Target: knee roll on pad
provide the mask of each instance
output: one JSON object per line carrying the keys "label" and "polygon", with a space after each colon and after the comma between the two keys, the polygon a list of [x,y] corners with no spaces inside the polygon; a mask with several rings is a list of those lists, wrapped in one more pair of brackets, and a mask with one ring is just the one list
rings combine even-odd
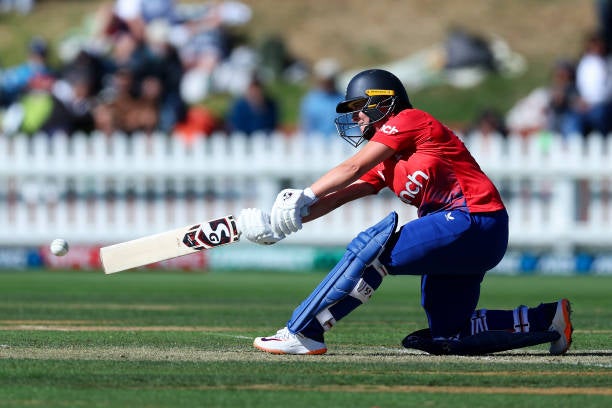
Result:
{"label": "knee roll on pad", "polygon": [[319,319],[325,320],[325,313],[329,307],[347,296],[352,296],[363,302],[367,301],[372,294],[373,290],[372,286],[361,278],[366,267],[373,264],[377,271],[385,271],[380,264],[374,263],[384,248],[397,226],[397,213],[391,212],[388,216],[378,223],[362,232],[350,242],[343,257],[320,284],[313,291],[294,311],[291,318],[286,325],[292,333],[297,333],[304,329],[319,313],[323,312]]}

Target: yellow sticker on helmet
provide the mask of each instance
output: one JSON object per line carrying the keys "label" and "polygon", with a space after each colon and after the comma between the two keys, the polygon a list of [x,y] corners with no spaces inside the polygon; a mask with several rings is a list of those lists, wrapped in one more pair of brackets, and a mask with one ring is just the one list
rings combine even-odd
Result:
{"label": "yellow sticker on helmet", "polygon": [[367,89],[366,91],[365,89],[365,94],[369,96],[384,96],[388,95],[391,96],[395,95],[395,91],[394,90],[376,89]]}

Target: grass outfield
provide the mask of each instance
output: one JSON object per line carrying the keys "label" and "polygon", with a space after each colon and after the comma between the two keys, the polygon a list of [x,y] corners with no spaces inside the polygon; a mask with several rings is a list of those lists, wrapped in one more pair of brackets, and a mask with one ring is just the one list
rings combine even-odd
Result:
{"label": "grass outfield", "polygon": [[573,301],[575,329],[574,347],[567,356],[550,357],[544,345],[523,350],[482,357],[435,357],[405,350],[398,345],[405,334],[426,324],[418,299],[419,286],[417,277],[389,277],[370,302],[342,322],[327,335],[329,353],[323,356],[273,356],[255,350],[251,345],[253,336],[271,334],[286,321],[290,312],[324,274],[218,272],[206,274],[126,272],[106,277],[100,272],[36,272],[0,272],[0,407],[40,406],[45,407],[266,407],[273,406],[310,407],[400,407],[421,406],[443,407],[612,407],[612,277],[489,277],[483,288],[481,305],[490,309],[532,305],[566,296]]}

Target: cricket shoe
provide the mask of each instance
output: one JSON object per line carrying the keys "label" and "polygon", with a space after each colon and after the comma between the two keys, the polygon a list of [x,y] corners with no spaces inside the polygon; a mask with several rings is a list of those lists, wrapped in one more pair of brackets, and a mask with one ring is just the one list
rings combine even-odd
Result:
{"label": "cricket shoe", "polygon": [[563,299],[559,301],[558,300],[555,314],[552,320],[551,326],[549,328],[550,331],[554,331],[560,334],[559,339],[552,342],[551,343],[549,351],[551,355],[561,355],[566,353],[569,349],[571,345],[573,328],[571,321],[571,306],[569,300]]}
{"label": "cricket shoe", "polygon": [[314,340],[304,336],[300,333],[295,334],[290,332],[286,326],[282,329],[278,330],[275,335],[267,337],[259,337],[255,338],[253,346],[263,351],[274,354],[314,355],[324,354],[327,350],[325,343]]}

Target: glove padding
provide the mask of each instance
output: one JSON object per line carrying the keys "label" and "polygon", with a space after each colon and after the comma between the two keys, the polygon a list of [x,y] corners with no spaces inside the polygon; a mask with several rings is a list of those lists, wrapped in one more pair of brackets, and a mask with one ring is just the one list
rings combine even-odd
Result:
{"label": "glove padding", "polygon": [[270,245],[279,241],[285,237],[283,234],[277,234],[272,230],[270,222],[270,217],[268,214],[257,208],[242,209],[237,219],[237,225],[241,235],[250,241],[262,245]]}
{"label": "glove padding", "polygon": [[281,191],[278,195],[273,205],[271,212],[271,225],[274,232],[280,235],[285,236],[302,229],[302,217],[309,214],[308,207],[314,203],[317,199],[310,187],[303,190],[295,189],[286,189]]}

